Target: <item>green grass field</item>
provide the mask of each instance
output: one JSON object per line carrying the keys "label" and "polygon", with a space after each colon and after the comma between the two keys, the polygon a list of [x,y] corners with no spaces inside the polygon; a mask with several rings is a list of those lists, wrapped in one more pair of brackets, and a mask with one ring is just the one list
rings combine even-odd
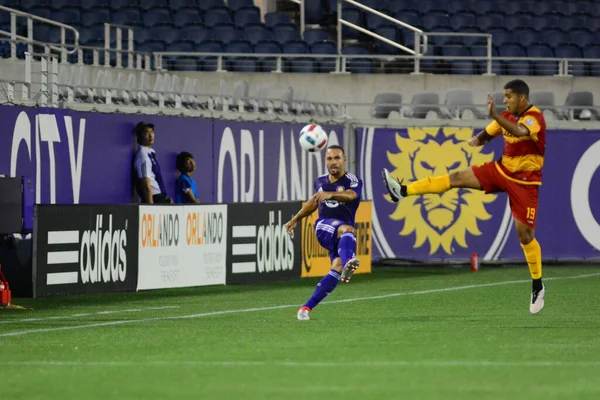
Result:
{"label": "green grass field", "polygon": [[600,267],[545,267],[546,307],[538,316],[529,315],[530,280],[525,266],[488,269],[473,274],[465,269],[377,269],[371,276],[356,276],[350,285],[342,285],[311,314],[312,321],[296,321],[296,310],[312,292],[317,279],[267,285],[192,288],[138,293],[41,299],[15,299],[13,303],[34,308],[29,311],[0,310],[0,400],[25,399],[431,399],[600,399]]}

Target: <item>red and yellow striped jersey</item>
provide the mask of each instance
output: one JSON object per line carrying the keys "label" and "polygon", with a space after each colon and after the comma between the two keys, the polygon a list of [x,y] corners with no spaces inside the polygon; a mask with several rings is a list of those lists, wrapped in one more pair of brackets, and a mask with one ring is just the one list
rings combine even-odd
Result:
{"label": "red and yellow striped jersey", "polygon": [[515,115],[507,111],[502,112],[502,116],[510,121],[523,125],[529,130],[530,135],[522,137],[518,137],[511,134],[501,127],[496,121],[493,121],[484,129],[489,135],[494,136],[503,135],[505,140],[505,145],[501,161],[496,163],[498,170],[507,178],[522,184],[541,185],[546,139],[546,124],[543,116],[541,110],[534,106],[530,106],[527,110],[520,115]]}

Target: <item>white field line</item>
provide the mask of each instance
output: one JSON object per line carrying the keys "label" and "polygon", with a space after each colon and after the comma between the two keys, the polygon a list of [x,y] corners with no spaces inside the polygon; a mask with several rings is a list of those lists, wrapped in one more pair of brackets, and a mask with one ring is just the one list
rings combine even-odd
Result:
{"label": "white field line", "polygon": [[[91,324],[85,324],[52,328],[45,328],[11,332],[0,334],[1,337],[21,336],[36,333],[44,333],[89,328],[122,325],[136,323],[141,323],[172,320],[191,319],[212,316],[274,310],[299,307],[298,303],[293,305],[284,305],[233,310],[227,310],[185,315],[124,320],[110,321]],[[497,286],[532,282],[529,280],[514,280],[491,283],[470,285],[419,291],[394,293],[385,295],[337,300],[325,302],[322,304],[334,304],[358,301],[373,300],[404,296],[437,293],[455,291],[477,288]],[[600,273],[589,274],[563,277],[545,278],[545,281],[553,280],[580,279],[590,277],[600,276]]]}
{"label": "white field line", "polygon": [[600,367],[600,361],[567,362],[558,360],[542,361],[501,361],[479,360],[425,360],[411,361],[407,360],[385,361],[345,362],[306,362],[284,361],[181,361],[174,360],[156,361],[45,361],[3,361],[3,365],[33,367],[178,367],[202,367],[206,366],[213,367],[255,367],[268,366],[310,368],[327,368],[352,367],[363,368],[378,367],[382,368],[391,367],[439,367],[443,368],[484,367]]}
{"label": "white field line", "polygon": [[91,313],[81,313],[69,315],[48,317],[35,318],[17,319],[0,321],[0,324],[10,324],[15,323],[34,322],[43,321],[64,319],[68,319],[92,316],[101,315],[107,315],[125,313],[129,313],[142,312],[152,310],[158,310],[179,308],[179,306],[163,306],[159,307],[153,307],[132,309],[118,310],[110,310],[102,311]]}

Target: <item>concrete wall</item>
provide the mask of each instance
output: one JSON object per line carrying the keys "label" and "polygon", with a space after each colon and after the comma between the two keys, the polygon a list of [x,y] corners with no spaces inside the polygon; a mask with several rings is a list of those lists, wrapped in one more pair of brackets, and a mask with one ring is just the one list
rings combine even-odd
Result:
{"label": "concrete wall", "polygon": [[[247,80],[250,84],[251,97],[257,85],[269,85],[268,97],[279,98],[288,87],[308,91],[308,99],[314,101],[324,101],[350,104],[348,114],[361,118],[367,117],[370,105],[377,93],[387,91],[401,92],[404,103],[409,103],[415,93],[423,91],[432,91],[440,93],[440,102],[444,101],[447,90],[453,88],[468,88],[473,90],[475,103],[484,105],[487,101],[486,93],[501,89],[506,82],[517,77],[512,76],[452,75],[436,75],[428,74],[414,75],[392,74],[311,74],[273,73],[193,72],[176,72],[182,79],[187,76],[200,79],[201,85],[201,93],[219,94],[221,79],[227,83],[227,94],[231,94],[236,80]],[[532,91],[549,90],[555,92],[556,105],[562,105],[570,91],[587,90],[593,91],[596,105],[600,105],[600,79],[596,77],[543,77],[529,76],[522,78],[527,81]],[[0,80],[23,80],[24,61],[10,61],[5,59],[0,61]],[[86,67],[89,72],[89,83],[94,84],[95,68]]]}

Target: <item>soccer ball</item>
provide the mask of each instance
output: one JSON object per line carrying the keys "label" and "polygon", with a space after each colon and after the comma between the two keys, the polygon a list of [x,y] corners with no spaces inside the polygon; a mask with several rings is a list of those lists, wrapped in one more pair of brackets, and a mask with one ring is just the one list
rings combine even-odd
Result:
{"label": "soccer ball", "polygon": [[327,135],[323,128],[319,125],[315,124],[310,124],[303,127],[300,133],[299,142],[300,146],[305,150],[311,152],[320,151],[326,146],[328,139]]}

